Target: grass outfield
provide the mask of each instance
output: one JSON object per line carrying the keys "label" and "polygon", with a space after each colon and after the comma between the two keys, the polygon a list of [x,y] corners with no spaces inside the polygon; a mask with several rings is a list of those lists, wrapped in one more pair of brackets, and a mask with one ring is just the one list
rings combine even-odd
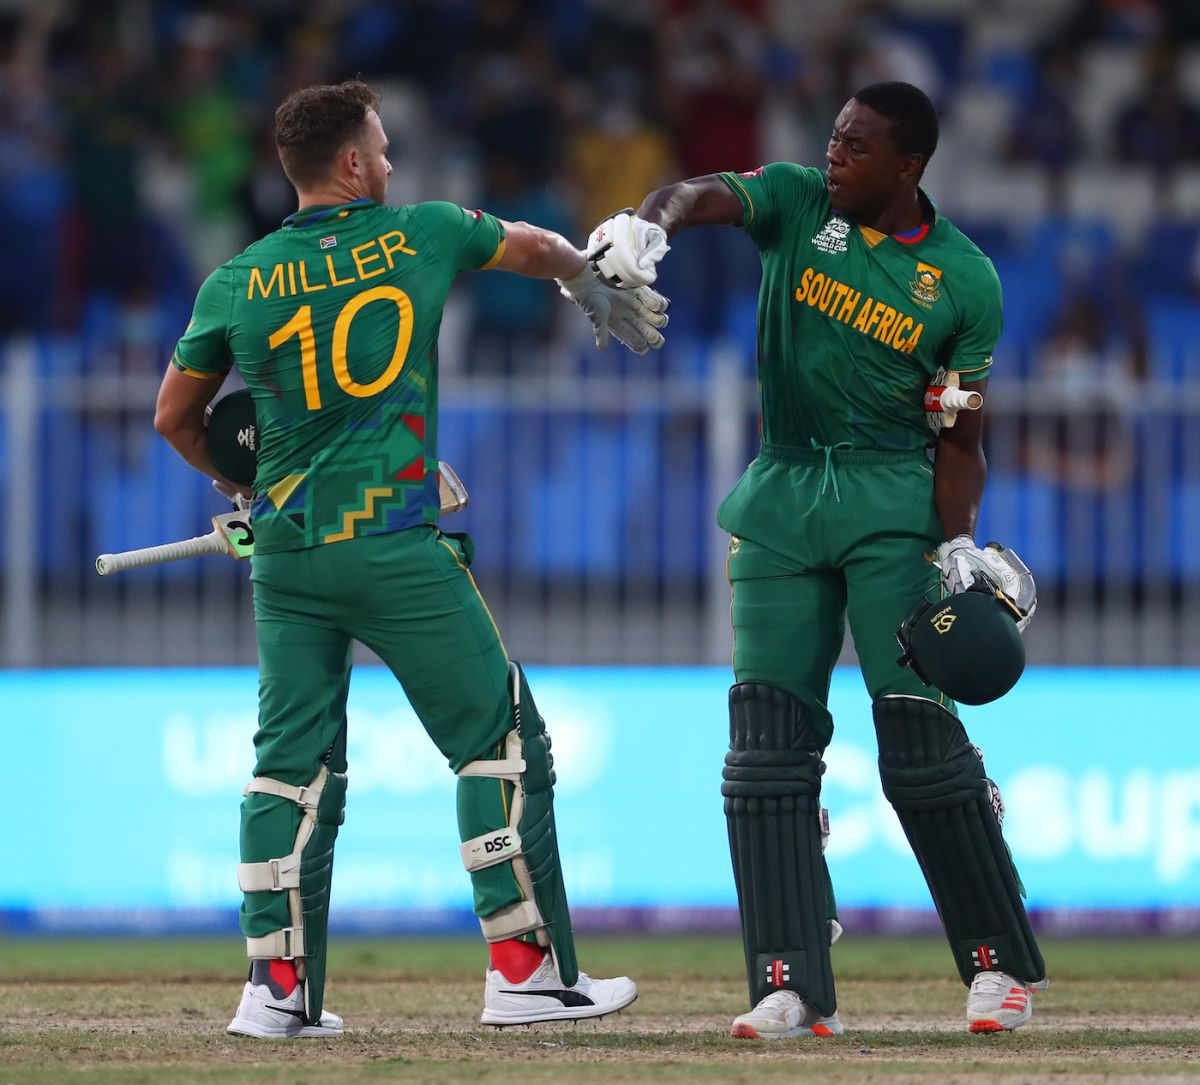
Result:
{"label": "grass outfield", "polygon": [[1044,945],[1053,985],[1038,995],[1033,1023],[1016,1033],[976,1037],[964,1031],[964,995],[943,942],[927,939],[848,937],[833,950],[846,1036],[832,1040],[747,1042],[728,1039],[729,1020],[746,1006],[741,951],[734,938],[582,938],[580,957],[593,975],[631,974],[639,981],[640,999],[624,1013],[595,1023],[491,1029],[478,1025],[486,956],[480,943],[467,940],[339,940],[331,951],[328,1005],[346,1018],[348,1034],[339,1041],[263,1042],[230,1037],[223,1030],[237,1003],[246,964],[236,940],[0,940],[0,1085],[84,1082],[100,1085],[188,1085],[353,1085],[388,1082],[585,1083],[645,1082],[768,1082],[809,1078],[824,1085],[871,1082],[922,1085],[1039,1082],[1200,1082],[1200,946],[1183,940],[1048,940]]}

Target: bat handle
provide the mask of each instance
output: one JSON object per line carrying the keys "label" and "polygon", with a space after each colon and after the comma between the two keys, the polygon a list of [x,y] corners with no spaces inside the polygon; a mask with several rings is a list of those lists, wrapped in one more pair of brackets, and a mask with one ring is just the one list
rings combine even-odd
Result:
{"label": "bat handle", "polygon": [[978,410],[983,406],[984,396],[979,391],[966,391],[956,386],[948,385],[946,386],[930,386],[925,393],[924,406],[927,411],[956,412],[960,410]]}
{"label": "bat handle", "polygon": [[96,570],[101,575],[109,575],[116,572],[205,555],[229,553],[228,547],[221,533],[215,530],[207,535],[156,546],[112,554],[100,554],[96,560]]}

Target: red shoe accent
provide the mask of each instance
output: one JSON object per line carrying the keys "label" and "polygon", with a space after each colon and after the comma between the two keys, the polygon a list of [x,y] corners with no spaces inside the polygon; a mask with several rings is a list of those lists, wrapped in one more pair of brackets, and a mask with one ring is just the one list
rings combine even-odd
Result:
{"label": "red shoe accent", "polygon": [[969,1030],[972,1033],[992,1033],[1006,1031],[1005,1027],[993,1020],[978,1020],[970,1023]]}
{"label": "red shoe accent", "polygon": [[732,1038],[747,1039],[760,1039],[759,1035],[753,1027],[747,1024],[735,1024],[731,1031]]}
{"label": "red shoe accent", "polygon": [[544,948],[535,944],[520,941],[515,938],[489,944],[491,966],[500,972],[510,983],[521,983],[530,977],[542,963],[546,953]]}
{"label": "red shoe accent", "polygon": [[286,997],[292,993],[299,983],[293,960],[275,959],[269,963],[269,973],[271,981],[281,987],[284,993],[283,997]]}
{"label": "red shoe accent", "polygon": [[819,1023],[811,1026],[811,1031],[815,1036],[822,1037],[834,1037],[835,1033],[825,1025]]}

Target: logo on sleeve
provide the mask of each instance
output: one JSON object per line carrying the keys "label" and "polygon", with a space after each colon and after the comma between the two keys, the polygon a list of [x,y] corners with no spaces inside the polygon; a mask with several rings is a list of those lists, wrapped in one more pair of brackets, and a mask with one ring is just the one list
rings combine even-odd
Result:
{"label": "logo on sleeve", "polygon": [[917,261],[915,278],[909,283],[913,299],[920,304],[927,308],[931,308],[941,297],[942,270],[933,266]]}
{"label": "logo on sleeve", "polygon": [[465,213],[477,221],[481,220],[483,212],[477,209],[474,210],[463,207]]}
{"label": "logo on sleeve", "polygon": [[737,173],[737,176],[749,179],[761,175],[765,167],[761,166],[756,169],[751,171]]}
{"label": "logo on sleeve", "polygon": [[846,252],[848,247],[848,238],[850,231],[850,224],[847,220],[834,215],[827,221],[822,229],[811,240],[811,245],[824,252],[833,254]]}

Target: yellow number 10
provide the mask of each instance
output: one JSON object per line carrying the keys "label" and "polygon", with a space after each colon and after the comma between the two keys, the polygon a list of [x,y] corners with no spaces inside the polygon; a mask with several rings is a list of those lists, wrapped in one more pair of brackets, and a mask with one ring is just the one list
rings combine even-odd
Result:
{"label": "yellow number 10", "polygon": [[[338,314],[334,326],[332,341],[332,369],[339,387],[349,395],[359,398],[368,398],[390,386],[397,378],[405,363],[413,330],[413,310],[411,300],[405,292],[390,286],[378,286],[357,294],[348,301]],[[396,340],[392,357],[386,369],[377,379],[366,384],[358,383],[350,374],[347,356],[347,346],[351,322],[361,309],[375,300],[391,300],[397,307],[399,319]],[[295,336],[300,339],[301,366],[307,410],[318,410],[322,407],[317,374],[316,344],[312,324],[312,306],[301,306],[291,319],[267,339],[270,349],[274,350]]]}

